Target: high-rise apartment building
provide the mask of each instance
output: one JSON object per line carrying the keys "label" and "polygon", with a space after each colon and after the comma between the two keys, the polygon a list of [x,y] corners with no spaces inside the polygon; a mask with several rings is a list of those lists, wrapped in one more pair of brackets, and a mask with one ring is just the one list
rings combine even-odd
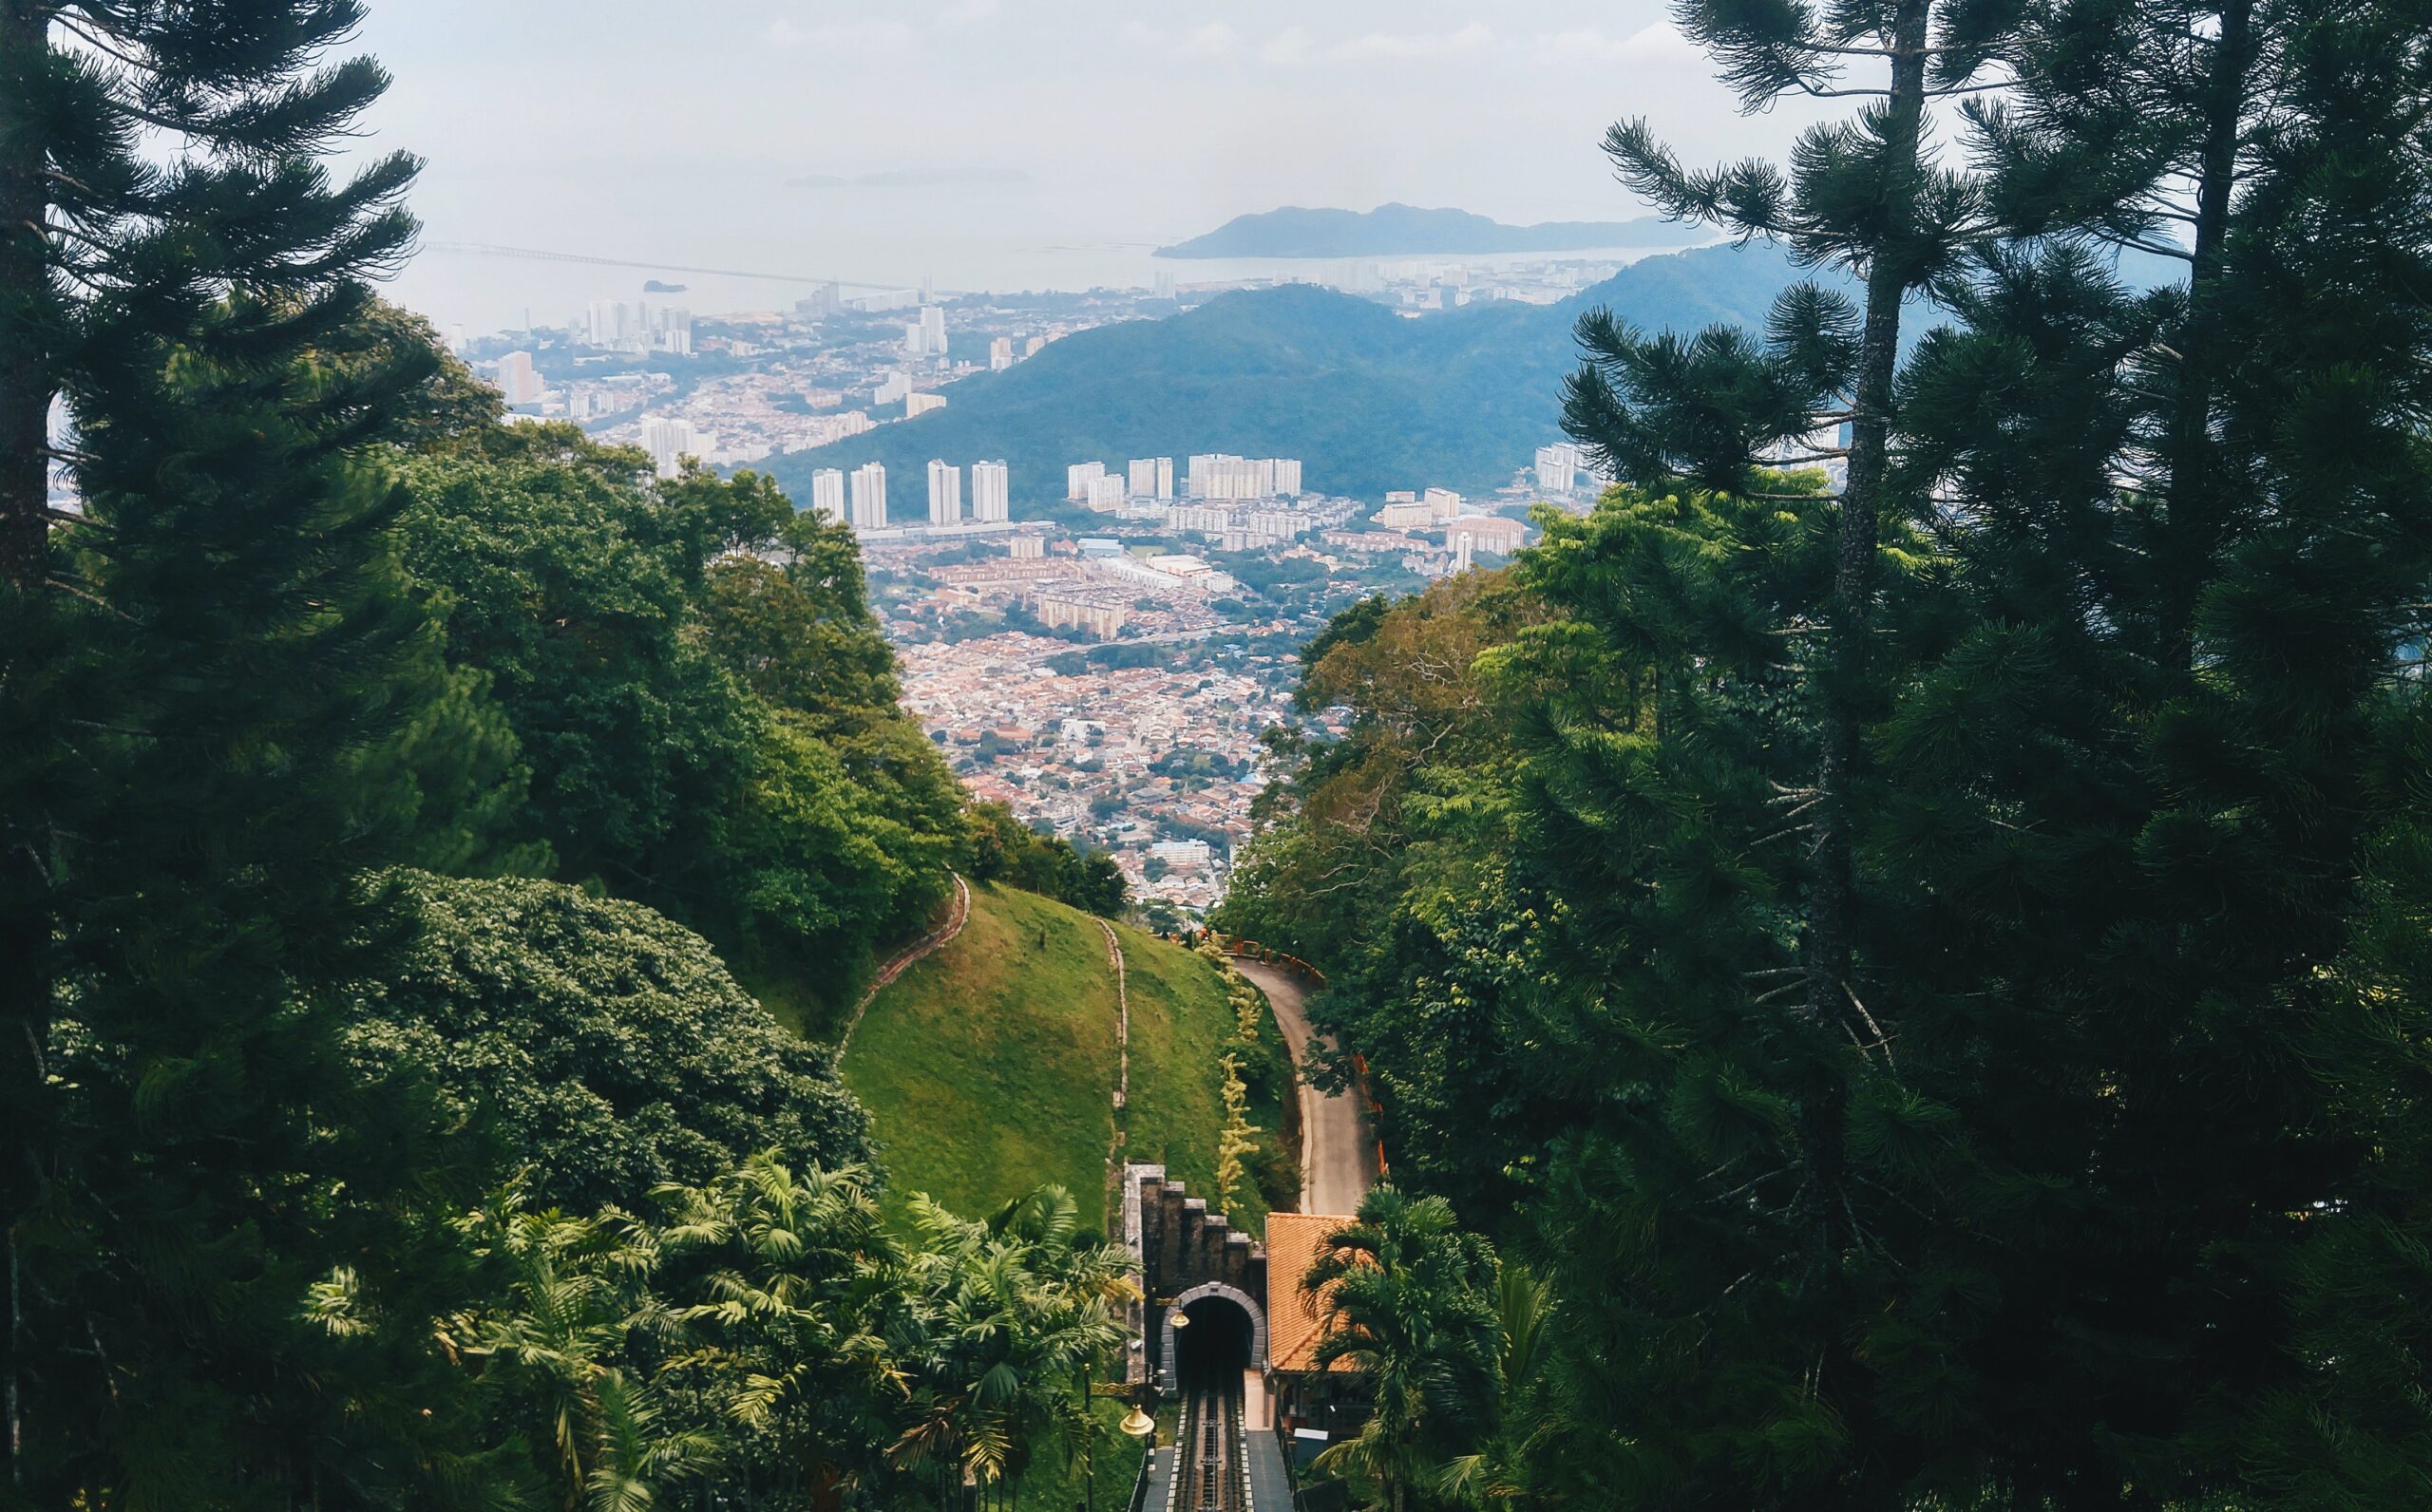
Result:
{"label": "high-rise apartment building", "polygon": [[1128,499],[1127,479],[1103,472],[1089,482],[1086,502],[1090,508],[1103,512],[1113,512],[1121,509]]}
{"label": "high-rise apartment building", "polygon": [[1128,469],[1129,493],[1135,498],[1155,498],[1159,459],[1134,459],[1130,462]]}
{"label": "high-rise apartment building", "polygon": [[902,373],[891,373],[878,386],[873,395],[873,403],[880,406],[904,401],[912,389],[908,377]]}
{"label": "high-rise apartment building", "polygon": [[1097,462],[1088,462],[1068,466],[1068,501],[1087,501],[1092,486],[1098,480],[1106,476],[1105,464]]}
{"label": "high-rise apartment building", "polygon": [[928,355],[944,355],[948,349],[944,312],[941,308],[931,305],[922,308],[919,326],[922,344],[920,350]]}
{"label": "high-rise apartment building", "polygon": [[1224,532],[1232,528],[1232,511],[1227,508],[1210,505],[1178,505],[1168,512],[1167,522],[1170,529],[1204,534]]}
{"label": "high-rise apartment building", "polygon": [[885,529],[887,524],[886,474],[883,464],[873,462],[855,469],[850,478],[851,523],[854,529],[864,531]]}
{"label": "high-rise apartment building", "polygon": [[1174,460],[1168,456],[1156,459],[1157,472],[1154,497],[1160,501],[1172,501],[1175,496]]}
{"label": "high-rise apartment building", "polygon": [[1568,442],[1536,449],[1534,470],[1538,488],[1547,492],[1568,493],[1574,486],[1576,475],[1584,463],[1578,446]]}
{"label": "high-rise apartment building", "polygon": [[980,522],[1000,522],[1010,520],[1009,470],[1004,461],[981,461],[972,463],[971,489],[972,519]]}
{"label": "high-rise apartment building", "polygon": [[1421,500],[1429,508],[1433,519],[1436,520],[1450,520],[1460,514],[1463,506],[1463,497],[1456,492],[1439,487],[1429,487]]}
{"label": "high-rise apartment building", "polygon": [[1042,335],[1033,335],[1026,341],[1024,351],[1025,357],[1037,355],[1047,344],[1047,338]]}
{"label": "high-rise apartment building", "polygon": [[905,396],[906,419],[913,418],[946,406],[948,402],[944,396],[932,393],[912,392]]}
{"label": "high-rise apartment building", "polygon": [[519,350],[507,353],[499,359],[499,386],[508,406],[528,405],[539,401],[542,386],[530,352]]}
{"label": "high-rise apartment building", "polygon": [[685,457],[705,458],[716,449],[715,437],[698,430],[689,420],[680,417],[645,417],[642,423],[642,444],[652,457],[658,476],[672,479],[681,470],[681,462]]}
{"label": "high-rise apartment building", "polygon": [[1011,538],[1007,542],[1007,554],[1010,558],[1017,560],[1029,560],[1043,559],[1045,553],[1045,539],[1036,535],[1020,535]]}
{"label": "high-rise apartment building", "polygon": [[940,460],[932,460],[927,467],[928,520],[933,527],[960,524],[962,518],[961,469]]}
{"label": "high-rise apartment building", "polygon": [[1526,525],[1507,516],[1461,516],[1445,524],[1448,547],[1458,538],[1467,537],[1474,550],[1508,556],[1521,547],[1526,536]]}
{"label": "high-rise apartment building", "polygon": [[1015,362],[1013,343],[1011,337],[997,337],[991,341],[989,365],[992,371],[1001,371],[1010,368]]}
{"label": "high-rise apartment building", "polygon": [[1189,458],[1187,491],[1191,498],[1245,501],[1298,495],[1301,491],[1301,462],[1291,459],[1248,459],[1227,454],[1202,454]]}
{"label": "high-rise apartment building", "polygon": [[811,510],[814,515],[832,521],[843,522],[846,518],[846,476],[840,468],[826,468],[815,471],[812,478]]}

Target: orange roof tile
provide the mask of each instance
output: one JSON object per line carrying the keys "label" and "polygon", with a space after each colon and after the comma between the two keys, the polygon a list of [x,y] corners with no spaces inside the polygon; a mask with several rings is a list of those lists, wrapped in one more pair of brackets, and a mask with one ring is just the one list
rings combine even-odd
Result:
{"label": "orange roof tile", "polygon": [[[1268,1357],[1272,1369],[1291,1373],[1314,1370],[1313,1355],[1323,1332],[1323,1302],[1305,1294],[1301,1281],[1322,1248],[1327,1235],[1354,1220],[1347,1217],[1270,1212],[1265,1224]],[[1337,1361],[1333,1370],[1351,1370],[1347,1361]]]}

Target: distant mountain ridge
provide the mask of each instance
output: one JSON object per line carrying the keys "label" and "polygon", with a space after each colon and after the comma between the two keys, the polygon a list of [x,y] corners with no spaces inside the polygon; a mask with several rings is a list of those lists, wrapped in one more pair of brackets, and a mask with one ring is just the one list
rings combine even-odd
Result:
{"label": "distant mountain ridge", "polygon": [[1576,251],[1595,249],[1692,246],[1712,238],[1709,232],[1651,217],[1618,222],[1549,222],[1516,227],[1456,209],[1424,209],[1392,202],[1369,212],[1293,207],[1238,217],[1212,232],[1154,252],[1157,257],[1189,259],[1228,258],[1321,258],[1372,255],[1451,255]]}
{"label": "distant mountain ridge", "polygon": [[762,463],[801,504],[808,501],[812,471],[879,461],[894,475],[890,513],[898,521],[925,519],[924,470],[928,460],[1008,462],[1015,519],[1035,518],[1064,494],[1065,468],[1075,462],[1215,452],[1302,458],[1309,489],[1374,500],[1389,489],[1442,485],[1479,495],[1505,484],[1537,446],[1559,440],[1563,381],[1579,361],[1572,327],[1586,310],[1603,305],[1640,328],[1691,331],[1720,321],[1760,329],[1775,295],[1801,274],[1778,250],[1755,244],[1646,257],[1583,293],[1553,307],[1491,301],[1413,319],[1373,301],[1304,284],[1227,293],[1170,319],[1129,321],[1074,333],[1003,372],[977,374],[950,386],[947,407],[813,451],[778,455]]}

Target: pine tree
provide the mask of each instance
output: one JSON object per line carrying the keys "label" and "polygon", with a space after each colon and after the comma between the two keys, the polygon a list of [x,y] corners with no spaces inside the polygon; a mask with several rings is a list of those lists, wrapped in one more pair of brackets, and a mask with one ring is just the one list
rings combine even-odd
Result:
{"label": "pine tree", "polygon": [[[1860,307],[1809,285],[1792,291],[1776,306],[1772,350],[1760,356],[1717,331],[1693,348],[1641,339],[1600,319],[1582,323],[1591,363],[1574,386],[1571,429],[1638,482],[1661,486],[1684,473],[1713,488],[1743,490],[1758,452],[1846,420],[1851,431],[1830,592],[1817,605],[1809,705],[1814,729],[1814,771],[1803,811],[1813,841],[1801,924],[1802,1015],[1809,1032],[1827,1034],[1866,1016],[1850,984],[1861,906],[1852,853],[1865,760],[1860,738],[1880,681],[1870,652],[1878,590],[1879,517],[1893,504],[1886,490],[1903,305],[1950,266],[1960,244],[1982,225],[1973,181],[1937,168],[1928,138],[1928,102],[1970,94],[2001,40],[2001,8],[1918,0],[1811,8],[1748,0],[1686,0],[1679,11],[1683,28],[1714,54],[1749,110],[1790,95],[1868,100],[1856,120],[1811,128],[1795,148],[1791,174],[1758,160],[1710,172],[1686,172],[1644,121],[1616,125],[1606,143],[1625,183],[1673,216],[1787,242],[1801,263],[1843,268],[1862,283]],[[1848,1240],[1838,1133],[1847,1093],[1832,1071],[1817,1067],[1796,1099],[1807,1269],[1819,1282]],[[1880,59],[1881,84],[1849,84],[1849,68]],[[1615,377],[1637,391],[1615,394]]]}
{"label": "pine tree", "polygon": [[[2100,75],[2118,112],[2054,105],[2041,77],[2015,112],[1992,113],[2002,203],[2039,242],[1992,257],[1957,301],[1962,326],[1927,343],[1909,375],[1907,455],[1953,560],[1941,590],[1918,607],[1948,629],[1910,638],[1921,663],[1878,742],[1893,786],[1877,853],[1910,927],[1885,949],[1910,992],[1903,1054],[1933,1074],[1980,1198],[1943,1253],[1982,1298],[1955,1337],[1985,1416],[1984,1478],[2023,1501],[2119,1498],[2123,1484],[2193,1504],[2391,1507],[2421,1503],[2426,1334],[2401,1296],[2420,1283],[2422,1064],[2405,931],[2421,912],[2422,585],[2432,573],[2427,181],[2427,10],[2401,5],[2144,9]],[[2109,278],[2099,243],[2143,236],[2120,204],[2188,232],[2189,284],[2138,296]],[[2103,185],[2096,203],[2058,195],[2060,162]]]}
{"label": "pine tree", "polygon": [[[325,985],[378,939],[378,916],[355,874],[405,846],[405,795],[382,802],[371,750],[414,724],[440,690],[436,639],[405,595],[386,534],[394,494],[352,459],[429,371],[428,355],[322,365],[370,306],[361,279],[395,258],[412,229],[394,202],[415,166],[394,156],[333,183],[319,160],[386,85],[369,60],[322,66],[361,18],[351,0],[222,0],[173,7],[15,0],[0,5],[0,1195],[13,1290],[5,1367],[11,1484],[36,1504],[223,1505],[276,1485],[338,1505],[433,1469],[446,1398],[409,1385],[429,1363],[374,1320],[429,1314],[401,1290],[446,1276],[408,1177],[427,1151],[408,1087],[366,1094],[333,1059]],[[54,465],[79,502],[52,503]]]}
{"label": "pine tree", "polygon": [[[1752,110],[1786,97],[1861,98],[1860,114],[1804,133],[1786,171],[1763,161],[1686,171],[1644,121],[1615,126],[1606,144],[1624,181],[1670,214],[1786,242],[1799,261],[1849,275],[1858,292],[1806,284],[1785,293],[1761,339],[1732,330],[1649,337],[1599,316],[1581,323],[1588,361],[1571,386],[1566,425],[1639,491],[1584,526],[1549,525],[1548,549],[1516,576],[1571,623],[1526,634],[1501,669],[1531,753],[1519,888],[1565,927],[1541,992],[1556,1001],[1542,1085],[1576,1111],[1541,1175],[1547,1238],[1583,1303],[1569,1353],[1585,1394],[1634,1429],[1586,1473],[1602,1494],[1685,1504],[1868,1504],[1910,1480],[1933,1449],[1887,1406],[1928,1372],[1913,1361],[1869,1354],[1852,1325],[1896,1286],[1895,1236],[1912,1223],[1877,1192],[1879,1106],[1897,1019],[1869,977],[1868,943],[1883,924],[1858,850],[1877,795],[1865,739],[1897,665],[1881,616],[1921,558],[1892,468],[1904,305],[1951,271],[1986,221],[1976,182],[1938,165],[1928,109],[1997,77],[2004,9],[1911,0],[1816,8],[1706,0],[1678,12]],[[1761,463],[1846,458],[1837,500]]]}
{"label": "pine tree", "polygon": [[2143,365],[2154,406],[2136,459],[2156,496],[2151,569],[2174,585],[2160,596],[2158,630],[2182,664],[2191,656],[2198,570],[2232,525],[2238,494],[2251,482],[2214,444],[2224,380],[2235,351],[2221,345],[2232,211],[2238,185],[2254,175],[2279,124],[2272,114],[2296,40],[2321,8],[2296,0],[2140,0],[2135,4],[2039,4],[2024,7],[2006,53],[2015,61],[2015,83],[1999,97],[1970,102],[1967,111],[1987,174],[1992,220],[2004,236],[2081,236],[2185,269],[2183,291],[2169,308],[2160,343],[2167,359]]}

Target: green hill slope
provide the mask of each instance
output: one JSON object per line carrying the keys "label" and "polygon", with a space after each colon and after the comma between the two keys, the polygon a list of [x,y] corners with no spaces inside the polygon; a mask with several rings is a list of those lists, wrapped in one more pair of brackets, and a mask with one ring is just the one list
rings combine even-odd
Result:
{"label": "green hill slope", "polygon": [[[869,1111],[892,1195],[927,1192],[960,1213],[982,1214],[1046,1181],[1074,1192],[1086,1224],[1106,1231],[1109,1163],[1118,1126],[1113,1096],[1120,1068],[1115,984],[1102,930],[1093,917],[1017,889],[978,886],[962,934],[880,992],[855,1030],[842,1067],[846,1083]],[[1225,1123],[1218,1055],[1238,1042],[1222,980],[1208,963],[1142,932],[1118,926],[1131,991],[1131,1100],[1124,1117],[1130,1158],[1163,1159],[1198,1192],[1212,1192],[1219,1133]],[[1253,1122],[1273,1132],[1280,1102],[1272,1071],[1254,1082]],[[1265,1205],[1253,1195],[1234,1205],[1237,1220],[1256,1225]],[[1273,1054],[1272,1021],[1257,1055]]]}
{"label": "green hill slope", "polygon": [[1277,257],[1291,258],[1574,251],[1586,249],[1691,246],[1711,238],[1712,233],[1650,216],[1622,222],[1548,222],[1516,227],[1456,209],[1427,209],[1391,202],[1369,212],[1292,207],[1237,217],[1210,233],[1156,251],[1155,256],[1172,258]]}
{"label": "green hill slope", "polygon": [[947,407],[826,447],[771,458],[764,464],[799,502],[809,499],[812,471],[879,461],[914,491],[929,459],[1008,461],[1015,519],[1060,513],[1066,466],[1074,462],[1217,451],[1303,458],[1306,485],[1322,492],[1375,499],[1389,489],[1442,484],[1479,494],[1503,485],[1537,446],[1559,438],[1562,383],[1579,361],[1571,329],[1585,310],[1602,305],[1644,328],[1694,329],[1718,320],[1761,327],[1773,297],[1798,275],[1777,250],[1714,247],[1642,260],[1576,298],[1549,307],[1487,302],[1411,320],[1373,301],[1303,285],[1226,294],[1178,316],[1097,328],[1062,340],[1004,372],[975,375],[952,385]]}

